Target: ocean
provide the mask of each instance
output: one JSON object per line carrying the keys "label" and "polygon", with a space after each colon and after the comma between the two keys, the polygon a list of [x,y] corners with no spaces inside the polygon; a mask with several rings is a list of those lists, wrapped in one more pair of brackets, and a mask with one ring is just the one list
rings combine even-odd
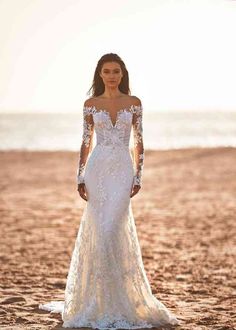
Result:
{"label": "ocean", "polygon": [[[153,112],[145,113],[143,117],[143,136],[145,149],[163,149],[161,150],[198,147],[236,146],[236,112]],[[41,151],[45,150],[49,151],[60,150],[79,151],[82,138],[82,114],[74,113],[10,113],[0,113],[0,150],[22,150]],[[134,140],[131,134],[130,148]],[[94,137],[94,143],[96,143],[96,137]]]}

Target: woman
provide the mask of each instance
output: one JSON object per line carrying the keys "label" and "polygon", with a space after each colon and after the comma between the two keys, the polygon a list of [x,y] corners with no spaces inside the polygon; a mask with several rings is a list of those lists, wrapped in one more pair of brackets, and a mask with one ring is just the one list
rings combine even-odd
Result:
{"label": "woman", "polygon": [[[52,301],[39,307],[53,312],[62,312],[63,327],[88,327],[101,329],[134,328],[148,328],[171,324],[179,324],[179,321],[152,293],[144,268],[131,206],[131,198],[141,189],[144,155],[142,117],[143,110],[140,99],[130,95],[128,73],[124,63],[118,55],[111,53],[101,57],[96,67],[92,89],[94,95],[85,101],[83,109],[83,133],[77,175],[78,191],[81,197],[87,202],[82,217],[72,256],[66,285],[64,302]],[[134,146],[133,161],[129,149],[130,133],[133,127]],[[94,128],[96,132],[96,146],[92,149]]]}

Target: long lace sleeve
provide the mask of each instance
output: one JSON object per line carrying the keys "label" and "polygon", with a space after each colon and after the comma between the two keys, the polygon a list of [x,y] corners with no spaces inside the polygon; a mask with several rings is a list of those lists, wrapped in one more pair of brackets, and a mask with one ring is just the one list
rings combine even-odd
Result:
{"label": "long lace sleeve", "polygon": [[84,173],[87,159],[90,152],[92,148],[93,142],[94,125],[92,113],[90,110],[93,108],[84,105],[83,110],[83,129],[82,140],[78,165],[77,170],[77,184],[84,183]]}
{"label": "long lace sleeve", "polygon": [[143,122],[142,124],[143,110],[142,106],[141,104],[137,106],[134,106],[133,119],[133,127],[134,147],[134,159],[136,168],[136,172],[134,178],[134,182],[133,180],[134,185],[140,185],[141,187],[142,181],[142,175],[144,159],[144,155],[143,134]]}

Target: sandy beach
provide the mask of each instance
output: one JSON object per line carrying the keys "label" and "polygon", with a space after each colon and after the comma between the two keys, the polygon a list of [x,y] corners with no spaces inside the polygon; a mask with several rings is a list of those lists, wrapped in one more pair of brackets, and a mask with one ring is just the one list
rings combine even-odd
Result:
{"label": "sandy beach", "polygon": [[[178,150],[159,151],[145,150],[145,157],[142,189],[131,200],[145,268],[154,295],[164,303],[183,323],[175,329],[214,330],[236,329],[236,323],[236,152],[236,148],[194,148]],[[52,152],[0,151],[1,167],[0,183],[1,191],[1,240],[0,252],[1,264],[0,329],[62,329],[61,314],[51,314],[38,308],[38,304],[54,300],[63,300],[67,273],[73,248],[85,202],[78,194],[75,178],[78,159],[78,152]]]}

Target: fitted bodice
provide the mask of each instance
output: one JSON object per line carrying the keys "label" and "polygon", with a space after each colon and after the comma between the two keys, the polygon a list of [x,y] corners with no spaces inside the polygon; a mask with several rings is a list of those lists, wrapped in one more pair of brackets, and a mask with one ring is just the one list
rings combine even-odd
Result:
{"label": "fitted bodice", "polygon": [[141,106],[130,105],[132,106],[122,109],[117,112],[116,121],[114,125],[113,125],[109,111],[102,109],[98,109],[94,106],[90,107],[84,107],[84,110],[88,116],[88,114],[92,114],[93,117],[94,127],[96,135],[97,144],[102,145],[110,145],[129,146],[130,137],[133,117],[133,113],[137,113]]}
{"label": "fitted bodice", "polygon": [[117,120],[114,126],[111,121],[110,114],[106,111],[98,111],[93,114],[94,126],[96,134],[97,144],[104,145],[124,145],[128,146],[129,144],[130,135],[132,124],[132,112],[126,110],[122,110],[117,113]]}
{"label": "fitted bodice", "polygon": [[141,177],[144,155],[144,151],[142,133],[142,113],[143,111],[142,104],[138,105],[131,105],[117,111],[116,120],[114,124],[113,124],[109,110],[103,109],[98,109],[94,106],[84,106],[83,111],[83,132],[79,164],[77,172],[77,183],[84,183],[84,174],[86,162],[89,154],[92,148],[93,132],[95,131],[96,135],[97,145],[104,146],[112,146],[112,149],[119,147],[129,148],[129,144],[131,132],[131,128],[133,127],[134,144],[134,160],[136,164],[136,174],[134,180],[135,184],[141,185]]}

